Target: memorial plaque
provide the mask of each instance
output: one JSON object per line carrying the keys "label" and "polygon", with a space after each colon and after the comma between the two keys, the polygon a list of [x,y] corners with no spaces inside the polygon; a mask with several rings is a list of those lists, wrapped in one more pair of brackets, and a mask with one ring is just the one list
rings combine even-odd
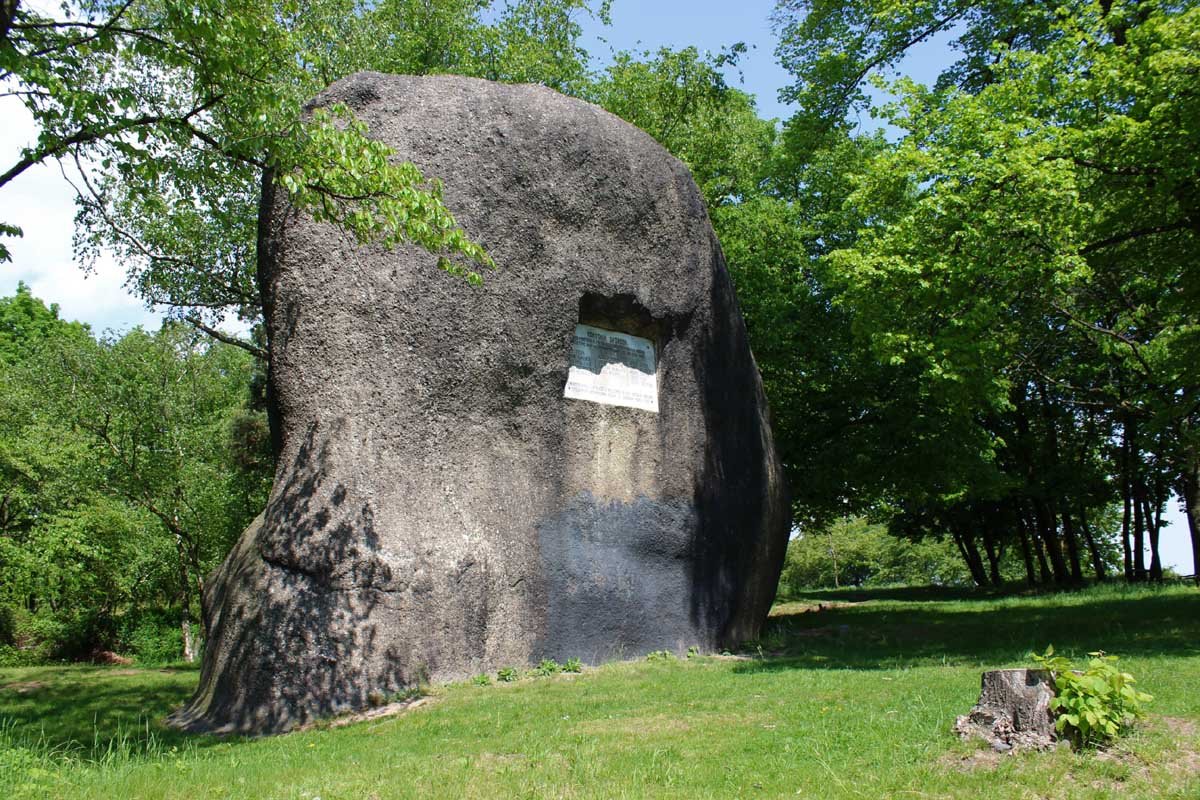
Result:
{"label": "memorial plaque", "polygon": [[564,397],[611,405],[630,407],[658,413],[656,359],[653,343],[645,338],[585,325],[577,325],[574,335],[569,372]]}

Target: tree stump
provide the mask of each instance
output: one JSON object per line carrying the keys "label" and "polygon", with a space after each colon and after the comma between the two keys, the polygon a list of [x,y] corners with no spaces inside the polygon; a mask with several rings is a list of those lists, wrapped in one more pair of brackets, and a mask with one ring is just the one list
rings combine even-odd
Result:
{"label": "tree stump", "polygon": [[1038,669],[1009,669],[984,672],[982,676],[980,699],[968,714],[957,718],[954,728],[956,733],[963,738],[978,736],[989,742],[996,751],[1006,752],[1022,748],[1045,749],[1053,746],[1055,740],[1054,717],[1049,706],[1055,694],[1055,684],[1050,671]]}

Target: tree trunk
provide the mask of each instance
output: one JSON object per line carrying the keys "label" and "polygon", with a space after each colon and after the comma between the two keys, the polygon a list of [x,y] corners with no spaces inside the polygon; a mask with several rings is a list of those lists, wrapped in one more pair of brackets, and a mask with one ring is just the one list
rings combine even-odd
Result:
{"label": "tree trunk", "polygon": [[1017,521],[1019,538],[1022,550],[1023,563],[1025,568],[1027,584],[1031,587],[1035,586],[1037,582],[1032,558],[1031,547],[1029,540],[1026,523],[1023,514],[1017,513]]}
{"label": "tree trunk", "polygon": [[1002,581],[999,569],[999,563],[1000,559],[995,540],[992,534],[990,525],[985,522],[983,528],[984,549],[988,560],[988,565],[991,583],[998,587],[1002,585]]}
{"label": "tree trunk", "polygon": [[192,626],[193,621],[191,612],[192,600],[192,585],[189,572],[187,553],[182,536],[176,534],[176,539],[178,559],[180,603],[181,607],[180,624],[183,646],[183,659],[190,664],[196,660],[196,649]]}
{"label": "tree trunk", "polygon": [[1129,455],[1129,441],[1128,422],[1123,426],[1122,445],[1122,487],[1123,507],[1122,530],[1123,565],[1125,578],[1128,584],[1134,582],[1135,578],[1133,569],[1131,535],[1132,511],[1131,466],[1131,459]]}
{"label": "tree trunk", "polygon": [[1037,523],[1038,532],[1043,541],[1052,568],[1055,584],[1064,585],[1069,582],[1069,575],[1056,532],[1056,519],[1045,501],[1039,498],[1033,501]]}
{"label": "tree trunk", "polygon": [[976,585],[982,587],[988,585],[987,576],[977,550],[970,539],[957,530],[952,530],[952,536],[963,558]]}
{"label": "tree trunk", "polygon": [[1055,724],[1050,705],[1055,695],[1055,686],[1052,674],[1048,670],[1028,669],[1009,669],[985,672],[982,677],[979,700],[969,714],[956,718],[955,729],[961,738],[982,737],[996,750],[1004,752],[1016,748],[1046,749],[1053,746],[1055,739]]}
{"label": "tree trunk", "polygon": [[1137,583],[1146,581],[1147,575],[1144,553],[1144,506],[1142,502],[1142,491],[1139,476],[1134,476],[1133,495],[1132,499],[1133,507],[1133,546],[1134,568],[1134,579]]}
{"label": "tree trunk", "polygon": [[1025,520],[1025,529],[1031,531],[1031,538],[1036,556],[1038,561],[1041,585],[1049,585],[1052,581],[1052,574],[1047,559],[1044,546],[1041,538],[1038,532],[1035,520],[1030,520],[1023,516],[1022,519]]}
{"label": "tree trunk", "polygon": [[1184,511],[1190,533],[1193,555],[1193,576],[1196,583],[1200,587],[1200,465],[1193,461],[1185,470],[1181,480],[1181,486],[1184,502]]}
{"label": "tree trunk", "polygon": [[1075,533],[1073,522],[1071,515],[1064,504],[1061,514],[1064,541],[1066,541],[1072,582],[1078,584],[1082,584],[1083,578],[1078,539]]}
{"label": "tree trunk", "polygon": [[1159,544],[1162,508],[1161,503],[1155,513],[1147,492],[1143,499],[1143,515],[1146,525],[1151,553],[1151,563],[1149,569],[1149,580],[1161,583],[1163,577],[1161,558],[1159,551]]}
{"label": "tree trunk", "polygon": [[1091,555],[1092,564],[1097,580],[1103,582],[1108,578],[1102,554],[1099,550],[1095,539],[1092,533],[1088,522],[1086,510],[1082,506],[1079,510],[1079,525]]}

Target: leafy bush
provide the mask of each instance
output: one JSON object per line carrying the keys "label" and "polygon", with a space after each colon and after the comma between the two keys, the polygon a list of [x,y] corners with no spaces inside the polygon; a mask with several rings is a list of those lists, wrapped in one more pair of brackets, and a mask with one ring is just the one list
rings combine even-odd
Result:
{"label": "leafy bush", "polygon": [[471,679],[471,683],[476,686],[488,686],[492,683],[490,677],[485,672],[480,674],[476,675]]}
{"label": "leafy bush", "polygon": [[9,666],[41,664],[54,661],[85,660],[98,649],[106,649],[115,639],[115,627],[111,618],[100,612],[89,609],[65,609],[54,611],[48,608],[32,613],[20,608],[9,609],[11,629],[9,636],[10,645],[0,644],[1,657]]}
{"label": "leafy bush", "polygon": [[855,586],[877,586],[897,584],[954,586],[972,584],[970,574],[952,542],[932,539],[914,541],[892,535],[884,525],[873,524],[861,516],[835,520],[827,530],[803,533],[789,542],[780,583],[780,595],[793,596],[809,589]]}
{"label": "leafy bush", "polygon": [[533,671],[535,675],[542,677],[546,677],[563,672],[563,667],[559,663],[551,659],[543,659]]}
{"label": "leafy bush", "polygon": [[501,682],[513,682],[517,680],[519,676],[518,671],[512,667],[502,667],[497,672],[497,680]]}
{"label": "leafy bush", "polygon": [[1076,670],[1069,659],[1054,655],[1053,647],[1049,646],[1043,655],[1031,654],[1033,660],[1053,674],[1056,686],[1056,696],[1051,702],[1051,708],[1056,714],[1056,730],[1078,748],[1110,740],[1126,731],[1142,713],[1141,705],[1153,699],[1151,695],[1134,689],[1135,680],[1131,674],[1119,670],[1116,666],[1118,658],[1099,651],[1089,653],[1090,658],[1086,670]]}
{"label": "leafy bush", "polygon": [[179,626],[178,611],[164,609],[145,610],[135,615],[130,615],[123,620],[121,636],[121,651],[130,655],[141,665],[158,665],[170,663],[181,659],[183,651],[182,632]]}
{"label": "leafy bush", "polygon": [[562,667],[564,672],[571,673],[582,673],[582,663],[580,659],[576,657],[573,657],[568,659]]}

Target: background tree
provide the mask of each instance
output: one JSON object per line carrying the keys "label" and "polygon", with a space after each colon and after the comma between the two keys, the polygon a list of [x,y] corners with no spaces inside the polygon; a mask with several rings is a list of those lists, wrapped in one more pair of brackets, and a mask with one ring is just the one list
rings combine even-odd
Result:
{"label": "background tree", "polygon": [[0,522],[0,603],[24,614],[28,635],[46,644],[41,653],[72,657],[129,644],[146,616],[173,608],[180,651],[172,656],[194,657],[198,642],[193,625],[203,577],[221,560],[238,534],[262,507],[270,481],[271,461],[261,457],[264,442],[248,447],[242,428],[264,429],[263,412],[252,410],[249,387],[256,361],[244,351],[208,340],[185,325],[169,324],[153,335],[137,329],[121,337],[96,340],[77,323],[44,324],[55,315],[22,289],[13,300],[0,303],[0,319],[9,320],[13,308],[33,310],[20,318],[40,320],[47,335],[20,357],[0,363],[0,465],[5,491]]}
{"label": "background tree", "polygon": [[[900,367],[913,379],[900,390],[914,393],[915,417],[893,417],[886,428],[907,443],[875,453],[942,452],[929,469],[900,470],[872,487],[879,501],[904,512],[896,520],[964,519],[964,557],[981,583],[989,573],[983,556],[1013,540],[1029,553],[1027,578],[1039,560],[1056,582],[1078,582],[1087,563],[1102,578],[1106,567],[1092,522],[1114,501],[1126,504],[1133,579],[1162,576],[1156,540],[1170,486],[1186,496],[1197,407],[1195,284],[1196,186],[1196,9],[1159,3],[1079,2],[1051,9],[1012,3],[979,4],[938,3],[911,8],[873,2],[780,4],[781,56],[798,77],[789,94],[809,103],[788,125],[783,144],[798,165],[812,164],[851,127],[847,112],[870,104],[865,84],[936,32],[954,30],[960,57],[931,88],[902,79],[891,87],[900,100],[882,111],[899,136],[853,174],[844,206],[863,222],[824,258],[823,284],[850,320],[856,341],[881,365]],[[1140,564],[1142,538],[1152,546],[1151,565]],[[1114,441],[1124,441],[1122,458],[1111,459]]]}

